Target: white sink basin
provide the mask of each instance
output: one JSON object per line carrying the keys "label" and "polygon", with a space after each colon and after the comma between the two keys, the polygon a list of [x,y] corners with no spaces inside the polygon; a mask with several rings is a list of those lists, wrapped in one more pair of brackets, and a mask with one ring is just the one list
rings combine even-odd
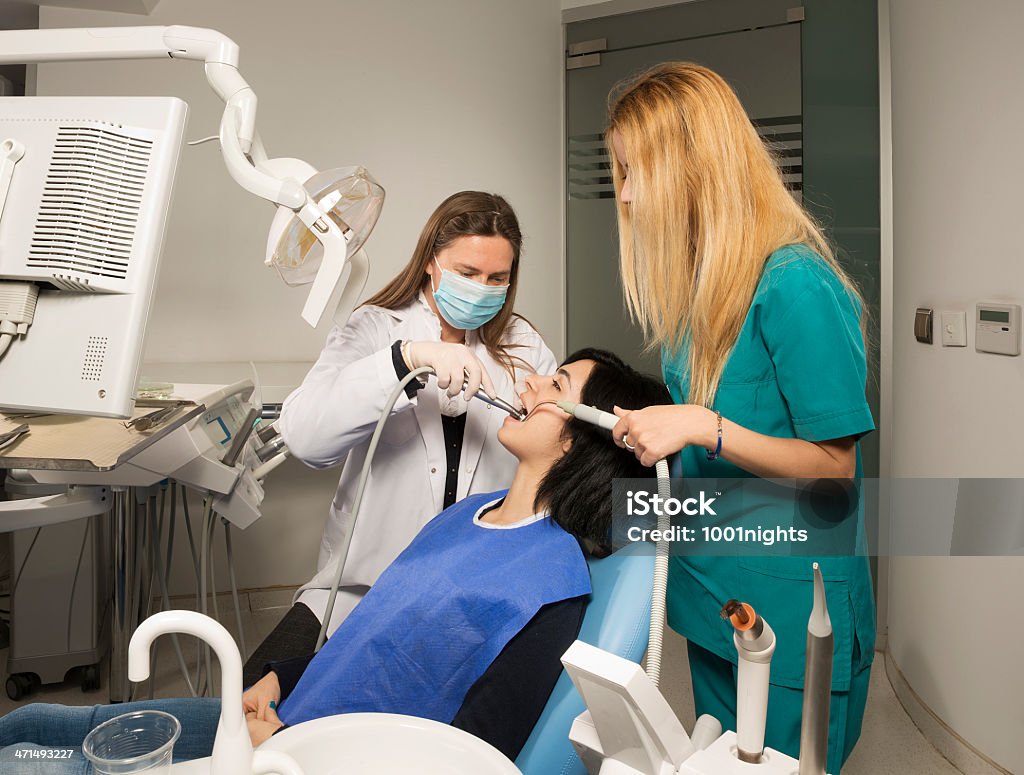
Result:
{"label": "white sink basin", "polygon": [[[274,736],[257,750],[274,750],[290,754],[307,775],[411,775],[415,773],[429,773],[433,775],[521,775],[520,771],[501,753],[483,741],[459,729],[433,721],[400,715],[363,713],[333,716],[306,722],[289,728]],[[173,775],[204,775],[209,772],[209,758],[175,765],[172,769]]]}

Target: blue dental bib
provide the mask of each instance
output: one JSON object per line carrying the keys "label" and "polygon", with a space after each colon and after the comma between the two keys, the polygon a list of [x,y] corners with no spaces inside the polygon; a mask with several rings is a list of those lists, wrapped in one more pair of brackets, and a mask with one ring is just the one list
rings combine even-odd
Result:
{"label": "blue dental bib", "polygon": [[506,491],[467,497],[430,521],[383,574],[310,663],[292,693],[282,704],[278,716],[288,725],[339,713],[381,712],[411,715],[451,723],[469,690],[507,644],[544,605],[591,593],[588,567],[576,540],[549,518],[506,530],[474,524],[475,514],[504,497]]}

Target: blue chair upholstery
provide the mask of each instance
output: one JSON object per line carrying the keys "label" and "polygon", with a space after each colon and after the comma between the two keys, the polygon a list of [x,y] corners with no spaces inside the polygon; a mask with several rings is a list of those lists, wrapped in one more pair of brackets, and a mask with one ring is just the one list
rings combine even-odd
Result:
{"label": "blue chair upholstery", "polygon": [[[654,560],[653,545],[635,542],[603,559],[589,561],[593,593],[585,613],[578,639],[639,664],[648,643]],[[584,704],[564,669],[541,715],[515,764],[526,775],[586,775],[586,770],[569,742],[568,735],[573,720],[586,709]]]}

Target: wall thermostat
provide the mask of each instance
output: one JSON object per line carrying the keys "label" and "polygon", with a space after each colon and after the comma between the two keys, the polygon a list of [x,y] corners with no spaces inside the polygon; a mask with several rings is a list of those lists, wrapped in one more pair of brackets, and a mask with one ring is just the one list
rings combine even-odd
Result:
{"label": "wall thermostat", "polygon": [[1021,342],[1021,305],[983,302],[976,305],[976,326],[975,347],[976,351],[1002,354],[1015,356],[1020,354]]}

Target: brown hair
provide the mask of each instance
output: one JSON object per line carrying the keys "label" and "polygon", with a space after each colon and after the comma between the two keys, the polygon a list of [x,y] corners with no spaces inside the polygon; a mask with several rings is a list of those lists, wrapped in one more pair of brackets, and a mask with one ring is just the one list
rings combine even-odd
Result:
{"label": "brown hair", "polygon": [[497,236],[506,239],[513,249],[513,259],[509,279],[509,287],[504,304],[496,316],[478,329],[477,334],[492,358],[503,365],[514,379],[514,368],[517,362],[526,365],[522,360],[512,355],[509,350],[523,345],[502,344],[502,338],[516,315],[514,311],[522,237],[517,217],[508,202],[500,195],[474,191],[462,191],[448,197],[437,207],[424,226],[411,259],[401,272],[364,304],[393,310],[406,306],[416,299],[425,282],[427,275],[426,269],[436,253],[463,236]]}

